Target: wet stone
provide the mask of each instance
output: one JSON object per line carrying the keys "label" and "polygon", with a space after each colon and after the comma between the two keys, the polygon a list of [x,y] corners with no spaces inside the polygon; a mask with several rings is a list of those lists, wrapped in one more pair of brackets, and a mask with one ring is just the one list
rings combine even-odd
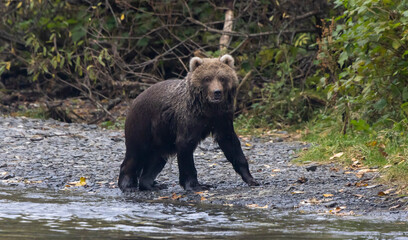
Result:
{"label": "wet stone", "polygon": [[0,179],[6,180],[12,178],[14,178],[14,175],[8,172],[0,172]]}
{"label": "wet stone", "polygon": [[333,208],[337,206],[338,205],[337,202],[333,201],[328,201],[330,202],[323,203],[323,207],[324,206],[327,208]]}
{"label": "wet stone", "polygon": [[311,167],[306,167],[307,172],[308,171],[312,171],[312,172],[316,171],[317,167],[318,166],[309,166]]}

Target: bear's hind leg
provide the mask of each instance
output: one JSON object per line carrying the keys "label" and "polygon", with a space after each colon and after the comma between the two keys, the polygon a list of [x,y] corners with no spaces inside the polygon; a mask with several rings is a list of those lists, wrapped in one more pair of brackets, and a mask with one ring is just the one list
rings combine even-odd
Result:
{"label": "bear's hind leg", "polygon": [[143,164],[143,162],[135,156],[131,156],[130,154],[126,154],[125,158],[122,164],[121,165],[119,178],[118,183],[120,189],[124,192],[133,192],[137,190],[138,184],[138,179],[140,176],[142,170]]}
{"label": "bear's hind leg", "polygon": [[155,179],[157,176],[162,170],[167,162],[165,158],[159,155],[155,154],[151,155],[146,161],[145,165],[143,168],[142,174],[139,181],[139,190],[158,190],[166,188],[166,186],[162,184],[156,183]]}

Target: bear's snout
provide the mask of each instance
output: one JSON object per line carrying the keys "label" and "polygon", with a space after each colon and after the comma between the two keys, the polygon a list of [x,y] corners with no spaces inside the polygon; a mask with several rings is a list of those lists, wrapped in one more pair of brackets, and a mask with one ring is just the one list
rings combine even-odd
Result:
{"label": "bear's snout", "polygon": [[217,89],[210,92],[209,97],[209,101],[212,103],[219,103],[223,101],[223,94],[222,90],[218,89]]}
{"label": "bear's snout", "polygon": [[217,100],[221,100],[222,98],[222,94],[221,90],[215,90],[213,94],[214,94],[214,99]]}
{"label": "bear's snout", "polygon": [[221,103],[219,102],[223,101],[223,85],[217,80],[213,80],[209,85],[208,89],[209,91],[209,101],[213,103]]}

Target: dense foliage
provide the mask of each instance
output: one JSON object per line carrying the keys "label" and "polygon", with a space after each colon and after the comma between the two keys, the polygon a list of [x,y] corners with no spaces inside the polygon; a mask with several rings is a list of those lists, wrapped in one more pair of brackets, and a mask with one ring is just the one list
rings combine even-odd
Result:
{"label": "dense foliage", "polygon": [[34,99],[45,96],[47,100],[76,96],[82,96],[92,100],[97,107],[108,109],[104,103],[106,99],[123,99],[134,97],[144,89],[155,82],[174,77],[179,78],[186,74],[188,61],[198,49],[203,56],[218,56],[222,54],[219,49],[219,40],[222,34],[230,36],[230,42],[226,52],[232,54],[236,59],[239,75],[244,79],[239,89],[238,102],[238,111],[252,110],[255,115],[262,114],[262,120],[267,123],[281,122],[286,123],[298,122],[309,118],[315,107],[325,103],[324,99],[312,91],[315,82],[309,82],[309,78],[317,79],[313,74],[316,68],[312,61],[316,58],[317,46],[313,46],[321,30],[316,25],[320,24],[321,19],[329,16],[329,5],[325,0],[317,1],[308,0],[301,3],[295,0],[279,1],[226,1],[234,4],[234,26],[232,31],[223,33],[224,15],[227,5],[220,1],[184,1],[180,0],[164,1],[88,1],[74,0],[66,1],[29,0],[25,1],[4,1],[0,3],[1,14],[0,31],[0,67],[1,81],[6,92],[15,95],[15,90],[19,91],[18,98],[24,100]]}
{"label": "dense foliage", "polygon": [[408,2],[403,0],[335,0],[335,4],[338,9],[343,9],[342,14],[331,19],[322,24],[323,30],[322,36],[318,41],[319,48],[318,63],[321,69],[315,74],[321,78],[317,90],[327,95],[328,102],[325,109],[308,127],[305,140],[317,143],[318,146],[303,153],[302,160],[317,161],[331,161],[336,156],[340,156],[334,160],[345,163],[351,168],[370,167],[381,172],[382,178],[387,184],[395,184],[406,193],[408,189],[407,181],[408,177],[408,137],[407,133],[408,125]]}
{"label": "dense foliage", "polygon": [[[320,106],[326,106],[324,115],[341,116],[343,120],[342,130],[345,134],[350,123],[357,129],[369,129],[373,126],[382,125],[403,128],[407,126],[408,108],[407,62],[408,54],[408,7],[406,1],[375,0],[295,1],[186,1],[179,0],[157,1],[83,1],[79,0],[61,1],[32,0],[22,1],[7,0],[0,3],[1,14],[0,29],[0,67],[2,100],[36,100],[40,98],[50,101],[61,98],[81,96],[91,100],[97,108],[103,108],[108,118],[110,106],[135,96],[153,83],[170,78],[182,78],[186,73],[188,60],[195,54],[214,57],[223,54],[219,49],[219,40],[222,34],[230,36],[230,42],[226,51],[236,58],[238,72],[242,80],[240,85],[237,104],[239,112],[248,112],[257,117],[256,125],[274,124],[291,124],[309,120]],[[222,31],[227,3],[233,3],[234,26],[232,31]]]}
{"label": "dense foliage", "polygon": [[343,114],[344,120],[343,132],[345,133],[349,121],[359,130],[369,130],[370,125],[389,126],[395,123],[398,128],[407,126],[408,108],[408,7],[407,1],[345,0],[338,0],[334,2],[337,6],[345,9],[342,15],[332,20],[329,26],[325,26],[323,37],[319,42],[320,48],[319,55],[320,65],[326,73],[321,80],[321,86],[331,101],[331,105],[336,107],[335,112]]}

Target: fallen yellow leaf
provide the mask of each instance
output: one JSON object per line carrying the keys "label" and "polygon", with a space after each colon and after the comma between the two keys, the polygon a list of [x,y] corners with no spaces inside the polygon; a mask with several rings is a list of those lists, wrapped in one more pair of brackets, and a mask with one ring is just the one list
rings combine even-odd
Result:
{"label": "fallen yellow leaf", "polygon": [[169,197],[167,196],[161,196],[157,198],[160,200],[161,199],[169,199]]}
{"label": "fallen yellow leaf", "polygon": [[373,140],[375,141],[368,142],[367,145],[368,146],[376,146],[377,145],[377,141]]}
{"label": "fallen yellow leaf", "polygon": [[378,191],[378,196],[386,196],[387,194],[385,192],[381,191],[379,193]]}
{"label": "fallen yellow leaf", "polygon": [[331,194],[323,194],[324,197],[328,198],[329,197],[333,197],[335,195]]}
{"label": "fallen yellow leaf", "polygon": [[67,185],[68,183],[67,187],[70,186],[75,186],[79,187],[77,186],[82,186],[86,185],[86,178],[84,177],[80,177],[80,181],[72,182],[68,182]]}
{"label": "fallen yellow leaf", "polygon": [[76,186],[82,186],[86,185],[86,178],[84,177],[80,177],[80,181],[79,182],[74,185]]}
{"label": "fallen yellow leaf", "polygon": [[362,181],[360,182],[356,182],[354,185],[357,187],[367,187],[368,185],[366,182]]}
{"label": "fallen yellow leaf", "polygon": [[336,208],[332,210],[337,213],[347,208],[346,206],[342,206],[338,207],[336,207]]}
{"label": "fallen yellow leaf", "polygon": [[173,193],[171,199],[173,200],[177,200],[181,198],[182,196],[183,195],[178,195],[175,193]]}
{"label": "fallen yellow leaf", "polygon": [[378,172],[378,169],[362,169],[357,172],[358,174],[372,172]]}

